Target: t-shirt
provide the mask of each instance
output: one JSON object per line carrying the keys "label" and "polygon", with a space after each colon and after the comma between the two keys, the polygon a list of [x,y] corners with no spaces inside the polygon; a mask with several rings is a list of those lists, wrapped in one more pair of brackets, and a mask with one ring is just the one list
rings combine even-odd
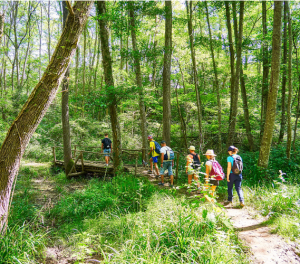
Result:
{"label": "t-shirt", "polygon": [[109,138],[105,138],[102,140],[103,146],[103,148],[106,149],[110,149],[111,147],[111,143],[112,143],[110,139]]}
{"label": "t-shirt", "polygon": [[[166,151],[172,150],[167,146],[165,146],[161,148],[160,152],[161,154],[165,154],[168,152]],[[164,160],[164,162],[167,161],[171,161],[169,160]]]}
{"label": "t-shirt", "polygon": [[150,149],[152,146],[153,150],[152,153],[152,157],[155,157],[160,155],[156,153],[155,148],[155,144],[153,139],[151,142],[150,140]]}
{"label": "t-shirt", "polygon": [[210,160],[206,161],[205,165],[208,166],[209,166],[209,174],[211,172],[212,166],[212,162],[213,161]]}
{"label": "t-shirt", "polygon": [[[235,154],[231,156],[228,156],[227,158],[227,162],[231,162],[231,169],[233,167],[234,159],[233,157],[237,155]],[[232,170],[231,173],[233,173]],[[241,157],[241,159],[242,159],[242,158]]]}

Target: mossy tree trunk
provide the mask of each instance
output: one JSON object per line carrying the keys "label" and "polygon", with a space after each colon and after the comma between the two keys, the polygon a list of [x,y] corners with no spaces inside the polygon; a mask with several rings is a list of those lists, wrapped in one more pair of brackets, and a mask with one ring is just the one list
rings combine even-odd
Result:
{"label": "mossy tree trunk", "polygon": [[281,40],[282,32],[281,34],[282,23],[281,25],[282,17],[282,1],[274,1],[274,18],[272,44],[272,57],[271,70],[270,85],[269,89],[267,106],[266,117],[263,136],[261,142],[258,164],[258,166],[266,168],[268,167],[269,158],[275,122],[276,110],[277,97],[278,93],[279,82],[280,70],[281,48]]}
{"label": "mossy tree trunk", "polygon": [[32,135],[41,121],[56,94],[58,88],[69,65],[71,59],[75,52],[79,38],[86,23],[91,6],[91,1],[76,2],[69,15],[64,29],[48,66],[40,81],[33,90],[27,101],[18,115],[12,124],[9,130],[0,150],[1,161],[0,162],[0,230],[4,230],[7,221],[9,206],[9,201],[13,191],[13,183],[18,172],[21,159]]}

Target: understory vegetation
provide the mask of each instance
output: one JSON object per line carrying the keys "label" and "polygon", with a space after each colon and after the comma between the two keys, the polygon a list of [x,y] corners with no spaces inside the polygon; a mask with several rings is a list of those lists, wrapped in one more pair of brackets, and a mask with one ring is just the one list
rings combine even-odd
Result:
{"label": "understory vegetation", "polygon": [[[232,226],[221,207],[204,202],[200,199],[179,194],[177,190],[157,187],[144,178],[137,178],[129,174],[122,174],[112,178],[87,177],[67,179],[64,172],[50,167],[50,163],[35,167],[33,165],[24,163],[19,173],[6,234],[0,243],[0,258],[3,263],[48,263],[45,252],[50,248],[59,248],[61,259],[72,256],[74,263],[82,263],[91,258],[107,263],[249,263],[248,250],[240,243]],[[300,219],[299,205],[300,192],[294,178],[287,179],[287,183],[281,183],[277,174],[271,183],[265,180],[263,185],[254,185],[251,176],[258,179],[259,175],[254,174],[246,167],[243,187],[247,206],[257,209],[258,213],[268,217],[266,224],[270,224],[272,230],[294,241],[299,242],[300,229],[299,225]],[[219,202],[226,198],[226,183],[222,182],[217,193]],[[187,179],[182,172],[176,186],[184,185]]]}

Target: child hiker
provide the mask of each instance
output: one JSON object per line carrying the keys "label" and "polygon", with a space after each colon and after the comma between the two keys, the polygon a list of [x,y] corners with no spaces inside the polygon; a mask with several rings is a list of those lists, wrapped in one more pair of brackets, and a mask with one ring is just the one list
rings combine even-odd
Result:
{"label": "child hiker", "polygon": [[189,149],[189,155],[187,156],[186,171],[187,175],[188,173],[188,184],[190,185],[192,181],[192,180],[194,176],[194,180],[197,181],[197,186],[199,190],[200,188],[200,184],[198,178],[198,172],[201,166],[200,160],[200,156],[196,153],[195,152],[195,148],[194,146],[190,146]]}
{"label": "child hiker", "polygon": [[229,156],[227,158],[227,175],[228,195],[228,201],[224,204],[227,205],[232,205],[233,195],[233,184],[235,184],[235,188],[237,192],[239,199],[241,208],[242,207],[244,207],[244,201],[243,192],[241,187],[242,179],[242,170],[243,168],[241,156],[237,155],[239,149],[233,146],[228,147],[228,152]]}
{"label": "child hiker", "polygon": [[[206,180],[205,182],[207,187],[209,188],[209,192],[213,197],[217,186],[219,186],[219,181],[224,179],[224,175],[223,170],[219,163],[215,160],[215,155],[213,150],[209,149],[208,149],[204,155],[205,155],[208,160],[207,161],[205,165],[206,167],[206,177],[205,175]],[[213,185],[209,187],[208,185],[209,182]]]}

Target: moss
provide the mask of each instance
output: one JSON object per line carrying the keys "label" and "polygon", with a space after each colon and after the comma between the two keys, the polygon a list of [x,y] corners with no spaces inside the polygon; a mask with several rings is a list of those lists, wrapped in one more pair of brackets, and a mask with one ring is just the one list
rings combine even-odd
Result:
{"label": "moss", "polygon": [[74,164],[75,163],[73,159],[70,159],[70,160],[67,166],[66,171],[66,175],[68,175]]}

